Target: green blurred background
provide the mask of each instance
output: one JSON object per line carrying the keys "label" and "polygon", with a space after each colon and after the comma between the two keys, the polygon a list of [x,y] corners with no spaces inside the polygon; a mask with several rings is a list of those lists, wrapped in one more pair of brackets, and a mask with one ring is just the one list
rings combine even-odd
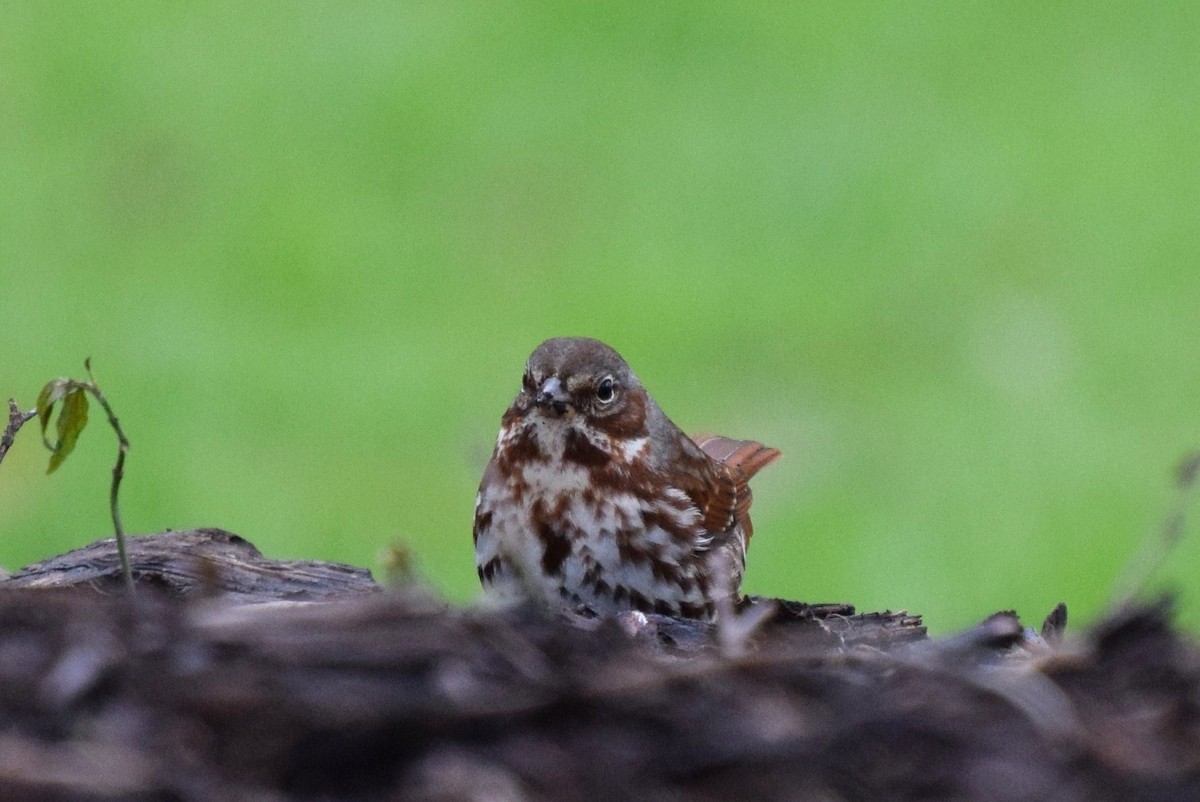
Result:
{"label": "green blurred background", "polygon": [[[1200,6],[1190,2],[1116,9],[1103,4],[464,3],[209,3],[5,3],[0,36],[0,393],[30,407],[47,378],[80,374],[88,354],[133,441],[122,502],[128,528],[138,532],[213,524],[239,532],[269,554],[375,565],[387,544],[405,543],[438,589],[463,602],[477,593],[469,534],[474,489],[528,353],[545,336],[587,333],[616,345],[680,426],[765,440],[786,455],[756,480],[756,534],[746,587],[751,592],[921,612],[940,633],[1014,606],[1033,624],[1062,599],[1079,622],[1099,613],[1129,557],[1172,509],[1172,467],[1200,441],[1200,271],[1197,267]],[[116,443],[97,417],[69,462],[52,477],[32,426],[0,468],[0,564],[13,568],[108,534],[107,485]],[[1200,543],[1191,532],[1155,585],[1180,589],[1185,621],[1200,623]]]}

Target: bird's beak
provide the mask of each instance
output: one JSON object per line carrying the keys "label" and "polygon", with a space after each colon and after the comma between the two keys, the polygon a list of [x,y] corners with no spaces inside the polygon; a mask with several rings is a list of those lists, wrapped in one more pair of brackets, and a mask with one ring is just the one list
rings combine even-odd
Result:
{"label": "bird's beak", "polygon": [[568,406],[568,396],[559,379],[555,377],[551,377],[544,380],[535,396],[535,403],[539,406],[552,408],[557,413],[561,415],[565,412]]}

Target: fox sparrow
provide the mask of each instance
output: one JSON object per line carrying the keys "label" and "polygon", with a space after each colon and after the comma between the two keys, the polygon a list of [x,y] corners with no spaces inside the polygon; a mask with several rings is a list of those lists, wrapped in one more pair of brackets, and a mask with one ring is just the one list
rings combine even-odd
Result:
{"label": "fox sparrow", "polygon": [[751,533],[749,479],[780,453],[757,442],[710,436],[687,437],[666,417],[616,350],[592,338],[558,338],[545,341],[529,357],[520,391],[503,417],[502,426],[476,500],[473,534],[478,574],[486,592],[506,597],[531,598],[553,605],[585,606],[600,614],[632,610],[699,619],[714,619],[719,598],[737,595]]}

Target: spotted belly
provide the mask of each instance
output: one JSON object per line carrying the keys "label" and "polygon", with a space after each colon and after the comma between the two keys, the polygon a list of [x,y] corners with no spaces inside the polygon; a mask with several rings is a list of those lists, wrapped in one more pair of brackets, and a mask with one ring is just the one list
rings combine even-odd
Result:
{"label": "spotted belly", "polygon": [[712,538],[702,530],[699,513],[684,493],[671,489],[657,499],[628,490],[610,488],[600,492],[585,471],[569,465],[545,465],[504,482],[485,483],[477,499],[475,518],[476,566],[486,593],[503,599],[532,598],[553,607],[583,605],[600,614],[631,610],[710,620],[715,613],[714,593],[733,591],[740,580],[741,560],[735,560],[737,575],[715,583]]}

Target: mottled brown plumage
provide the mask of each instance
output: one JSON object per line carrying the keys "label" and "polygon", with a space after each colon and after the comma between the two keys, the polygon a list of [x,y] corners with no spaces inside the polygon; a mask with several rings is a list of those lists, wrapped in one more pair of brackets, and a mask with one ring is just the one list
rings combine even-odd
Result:
{"label": "mottled brown plumage", "polygon": [[557,337],[538,346],[529,359],[518,395],[504,416],[494,453],[484,475],[476,502],[474,533],[477,569],[485,590],[497,596],[534,599],[554,605],[584,605],[602,614],[631,609],[677,616],[712,619],[719,599],[736,594],[744,568],[746,547],[751,536],[749,479],[780,453],[759,443],[708,435],[688,438],[663,413],[616,351],[595,339]]}

